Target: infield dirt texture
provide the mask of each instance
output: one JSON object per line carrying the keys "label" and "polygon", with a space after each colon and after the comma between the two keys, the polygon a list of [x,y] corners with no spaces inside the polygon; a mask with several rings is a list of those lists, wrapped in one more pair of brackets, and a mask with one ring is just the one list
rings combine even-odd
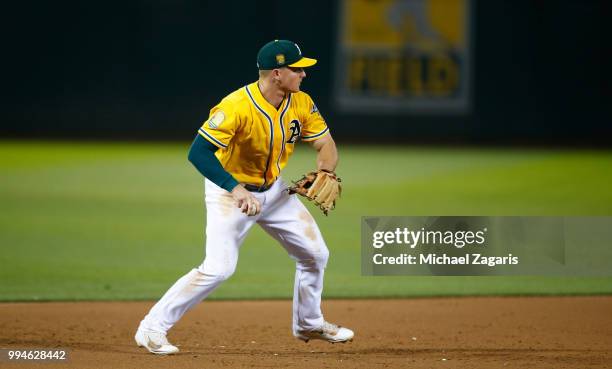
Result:
{"label": "infield dirt texture", "polygon": [[189,312],[170,334],[169,338],[180,346],[181,352],[171,357],[156,356],[136,347],[132,337],[138,321],[152,304],[147,302],[43,303],[0,303],[0,346],[11,348],[70,348],[69,361],[60,364],[0,363],[0,367],[13,368],[153,368],[470,368],[610,368],[612,361],[612,297],[547,297],[509,298],[451,298],[396,300],[328,300],[323,305],[327,318],[345,323],[356,331],[355,341],[343,345],[317,341],[304,343],[293,338],[290,331],[291,301],[207,301]]}

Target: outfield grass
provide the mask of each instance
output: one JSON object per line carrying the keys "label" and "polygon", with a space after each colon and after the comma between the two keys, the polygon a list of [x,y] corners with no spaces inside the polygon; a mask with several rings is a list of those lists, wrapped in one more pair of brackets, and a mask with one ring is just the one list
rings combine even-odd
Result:
{"label": "outfield grass", "polygon": [[[203,255],[204,212],[202,179],[186,160],[188,144],[71,143],[19,142],[3,141],[0,148],[0,300],[109,299],[157,299],[176,279],[201,262]],[[612,151],[473,149],[447,149],[404,147],[364,147],[340,146],[341,163],[338,171],[345,183],[342,201],[330,217],[324,217],[310,205],[332,252],[326,275],[325,297],[379,297],[500,294],[587,294],[612,292],[612,278],[504,277],[361,277],[360,272],[360,216],[373,215],[612,215]],[[294,265],[281,248],[259,229],[253,229],[243,246],[236,274],[213,294],[212,298],[287,298],[291,296]],[[284,174],[285,178],[295,178],[314,167],[314,157],[309,147],[301,145]]]}

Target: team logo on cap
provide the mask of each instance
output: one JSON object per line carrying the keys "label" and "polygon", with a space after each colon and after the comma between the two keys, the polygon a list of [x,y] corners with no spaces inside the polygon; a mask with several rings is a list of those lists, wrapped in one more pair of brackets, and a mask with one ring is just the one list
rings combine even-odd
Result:
{"label": "team logo on cap", "polygon": [[225,117],[223,112],[222,111],[218,111],[210,118],[208,122],[208,126],[212,129],[215,129],[219,127],[224,120]]}
{"label": "team logo on cap", "polygon": [[284,54],[277,54],[276,57],[277,64],[279,64],[280,65],[285,63],[285,58]]}

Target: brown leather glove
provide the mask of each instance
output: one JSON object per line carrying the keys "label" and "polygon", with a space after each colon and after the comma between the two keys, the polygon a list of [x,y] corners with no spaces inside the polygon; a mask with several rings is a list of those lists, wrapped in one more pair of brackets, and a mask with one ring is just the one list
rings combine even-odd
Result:
{"label": "brown leather glove", "polygon": [[292,182],[295,184],[287,189],[290,194],[296,193],[307,198],[307,199],[315,202],[326,216],[330,210],[334,209],[337,198],[339,198],[341,193],[341,179],[333,172],[325,170],[319,170],[317,171],[308,173],[299,180]]}

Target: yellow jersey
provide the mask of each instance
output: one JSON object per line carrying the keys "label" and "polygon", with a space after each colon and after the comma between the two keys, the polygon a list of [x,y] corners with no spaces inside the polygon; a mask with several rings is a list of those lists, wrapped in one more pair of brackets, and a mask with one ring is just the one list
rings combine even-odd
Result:
{"label": "yellow jersey", "polygon": [[278,109],[273,106],[264,98],[259,89],[258,83],[254,82],[235,91],[227,96],[217,105],[211,109],[209,117],[198,131],[201,136],[219,148],[215,154],[221,164],[238,182],[260,186],[270,185],[277,179],[294,150],[294,146],[297,141],[314,141],[329,134],[329,128],[310,96],[304,92],[291,93],[283,99]]}

